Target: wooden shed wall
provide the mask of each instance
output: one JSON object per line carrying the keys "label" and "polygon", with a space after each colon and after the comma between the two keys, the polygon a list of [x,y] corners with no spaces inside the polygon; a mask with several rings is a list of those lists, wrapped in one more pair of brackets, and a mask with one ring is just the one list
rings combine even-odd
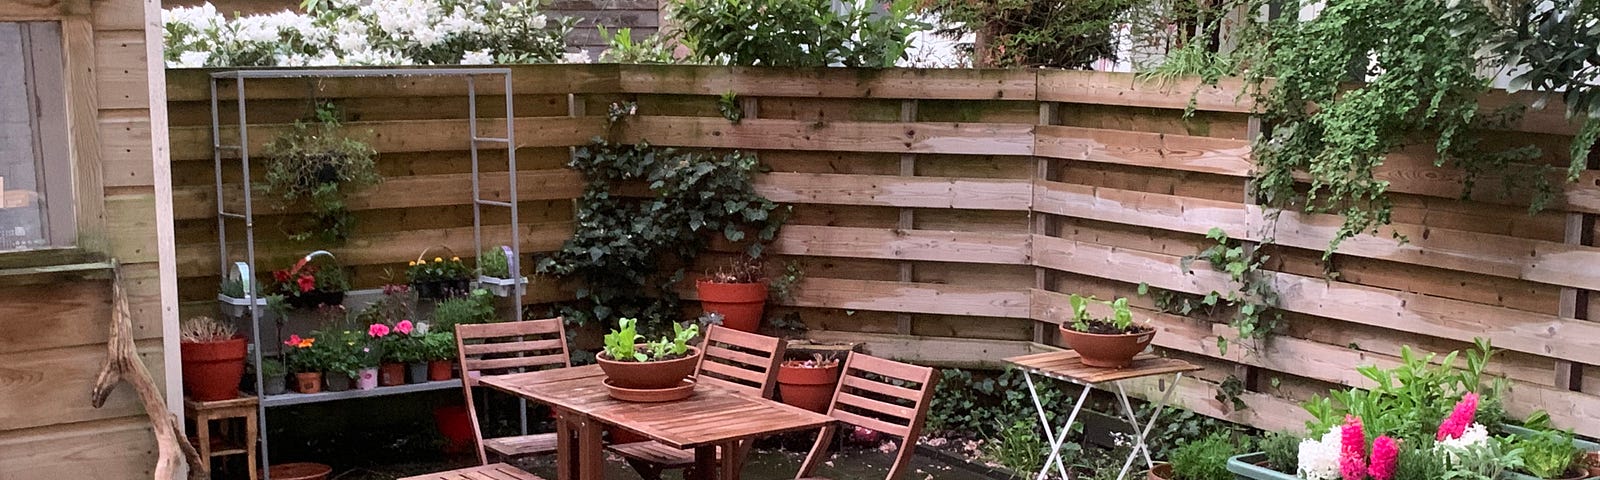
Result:
{"label": "wooden shed wall", "polygon": [[[109,270],[94,267],[114,258],[122,264],[139,352],[158,383],[176,393],[176,337],[163,336],[176,324],[175,277],[162,274],[159,236],[166,185],[165,161],[153,161],[165,148],[164,128],[151,128],[165,123],[160,54],[161,30],[145,28],[159,23],[159,2],[134,0],[0,2],[0,21],[61,22],[69,144],[73,164],[79,239],[76,248],[47,259],[19,260],[13,257],[37,257],[39,252],[0,254],[0,263],[76,264],[56,273],[25,275],[10,269],[0,281],[0,478],[128,479],[149,476],[155,461],[155,441],[137,397],[128,385],[119,386],[102,409],[91,409],[88,395],[106,355],[106,337],[112,309]],[[169,398],[169,408],[179,413],[180,398]]]}
{"label": "wooden shed wall", "polygon": [[[1295,402],[1334,385],[1365,385],[1352,366],[1395,363],[1402,344],[1438,351],[1462,348],[1475,337],[1489,337],[1504,351],[1494,370],[1512,380],[1507,406],[1516,415],[1544,407],[1559,424],[1594,437],[1600,430],[1600,371],[1598,324],[1589,322],[1585,292],[1600,285],[1600,250],[1582,244],[1600,206],[1595,170],[1563,187],[1553,208],[1532,216],[1519,201],[1480,194],[1481,201],[1458,202],[1460,173],[1434,166],[1425,151],[1394,154],[1381,172],[1396,197],[1395,229],[1411,237],[1406,245],[1382,236],[1350,239],[1333,260],[1339,278],[1325,281],[1319,254],[1339,222],[1332,216],[1285,214],[1278,224],[1273,276],[1291,325],[1262,348],[1218,350],[1216,338],[1232,336],[1225,325],[1164,314],[1134,291],[1138,283],[1189,294],[1228,289],[1225,277],[1198,264],[1194,275],[1181,272],[1178,259],[1205,248],[1205,231],[1218,226],[1235,238],[1258,242],[1264,213],[1247,199],[1252,108],[1235,83],[1200,89],[1193,118],[1182,117],[1195,85],[1157,86],[1123,73],[976,70],[784,70],[704,67],[587,65],[515,67],[526,251],[550,250],[566,238],[581,180],[562,166],[571,147],[606,132],[603,113],[612,100],[636,99],[640,113],[615,132],[624,140],[671,146],[757,150],[772,170],[757,181],[762,194],[795,207],[795,214],[771,251],[803,265],[807,277],[785,309],[797,310],[816,338],[866,340],[877,353],[926,362],[962,365],[986,364],[1058,343],[1055,333],[1067,293],[1126,296],[1163,331],[1155,342],[1164,351],[1208,366],[1200,381],[1186,383],[1179,402],[1202,413],[1271,429],[1297,428],[1305,417]],[[249,93],[256,140],[306,111],[306,94],[336,101],[359,119],[352,129],[371,132],[387,182],[353,201],[361,220],[355,240],[336,252],[369,288],[429,245],[444,244],[462,253],[471,245],[463,95],[458,81],[368,80],[263,84]],[[170,85],[181,285],[183,298],[202,302],[214,293],[216,265],[204,71],[173,71]],[[1572,129],[1553,108],[1528,114],[1505,141],[1536,140],[1559,163]],[[1245,380],[1247,410],[1232,412],[1215,399],[1220,383],[1231,375]],[[717,96],[737,92],[748,117],[734,125],[717,115]],[[570,299],[569,288],[541,278],[529,302]],[[301,253],[269,241],[265,251],[283,261]],[[486,95],[479,111],[490,112],[499,99]],[[507,219],[491,218],[502,233]],[[1508,102],[1497,93],[1485,103]]]}

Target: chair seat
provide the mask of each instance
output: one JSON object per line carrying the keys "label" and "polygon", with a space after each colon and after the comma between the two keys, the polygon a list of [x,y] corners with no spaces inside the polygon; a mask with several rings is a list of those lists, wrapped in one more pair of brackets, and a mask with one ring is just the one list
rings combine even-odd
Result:
{"label": "chair seat", "polygon": [[557,446],[557,434],[553,433],[484,439],[483,446],[487,451],[505,458],[519,458],[528,456],[555,453]]}
{"label": "chair seat", "polygon": [[678,449],[655,441],[644,441],[631,443],[611,445],[607,448],[627,459],[647,462],[661,468],[680,468],[692,466],[695,462],[693,450]]}
{"label": "chair seat", "polygon": [[401,480],[545,480],[540,477],[503,463],[492,464],[402,478]]}

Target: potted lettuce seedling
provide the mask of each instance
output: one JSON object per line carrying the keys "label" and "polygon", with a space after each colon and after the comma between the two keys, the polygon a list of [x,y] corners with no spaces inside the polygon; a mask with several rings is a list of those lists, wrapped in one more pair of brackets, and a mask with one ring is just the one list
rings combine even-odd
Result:
{"label": "potted lettuce seedling", "polygon": [[499,297],[508,297],[512,295],[512,287],[516,288],[519,295],[525,295],[528,281],[525,276],[518,275],[513,278],[512,272],[520,272],[519,265],[508,246],[501,246],[496,249],[489,250],[478,260],[479,274],[478,282],[480,287],[489,291]]}
{"label": "potted lettuce seedling", "polygon": [[655,341],[638,343],[645,338],[637,333],[637,319],[625,318],[619,321],[619,327],[605,337],[605,349],[595,357],[613,386],[633,390],[660,390],[680,387],[684,379],[693,374],[702,354],[700,349],[688,344],[699,334],[699,325],[674,324],[674,335]]}
{"label": "potted lettuce seedling", "polygon": [[1124,368],[1131,365],[1133,357],[1144,351],[1155,335],[1155,330],[1147,325],[1135,324],[1126,298],[1119,298],[1110,302],[1100,302],[1110,307],[1111,315],[1107,317],[1094,317],[1089,311],[1089,303],[1093,298],[1087,298],[1074,294],[1069,299],[1074,313],[1071,322],[1062,324],[1060,328],[1064,342],[1081,356],[1081,361],[1088,366],[1107,368]]}

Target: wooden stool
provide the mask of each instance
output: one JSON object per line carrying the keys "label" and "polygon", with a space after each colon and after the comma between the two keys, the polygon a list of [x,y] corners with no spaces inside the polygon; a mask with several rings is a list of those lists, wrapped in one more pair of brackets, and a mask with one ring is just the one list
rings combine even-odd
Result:
{"label": "wooden stool", "polygon": [[[258,398],[254,396],[242,396],[231,400],[201,402],[185,398],[185,415],[193,422],[195,434],[191,438],[206,469],[211,470],[213,457],[245,454],[250,480],[258,480],[257,457],[258,420],[257,413]],[[240,419],[244,423],[242,437],[239,427],[231,425],[233,419]],[[213,436],[212,422],[219,421],[217,435]]]}

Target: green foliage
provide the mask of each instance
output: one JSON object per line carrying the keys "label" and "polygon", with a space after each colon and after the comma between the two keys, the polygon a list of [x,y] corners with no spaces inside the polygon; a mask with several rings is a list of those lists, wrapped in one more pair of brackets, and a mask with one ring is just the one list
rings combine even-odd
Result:
{"label": "green foliage", "polygon": [[637,330],[637,319],[623,318],[618,320],[618,327],[604,336],[604,353],[612,360],[621,362],[630,361],[644,362],[648,359],[647,355],[637,349],[636,342],[644,338]]}
{"label": "green foliage", "polygon": [[1563,478],[1578,465],[1584,452],[1573,444],[1573,435],[1570,430],[1563,431],[1547,429],[1549,418],[1544,412],[1537,412],[1528,420],[1527,425],[1536,431],[1530,434],[1514,437],[1511,441],[1516,448],[1521,450],[1523,463],[1522,470],[1535,477],[1546,479]]}
{"label": "green foliage", "polygon": [[316,333],[317,342],[310,349],[321,362],[320,369],[327,373],[340,373],[354,377],[360,369],[374,367],[378,365],[382,353],[375,348],[364,332],[349,330],[327,330]]}
{"label": "green foliage", "polygon": [[[1115,59],[1117,54],[1113,34],[1117,22],[1126,21],[1121,17],[1141,2],[1129,0],[1079,0],[1070,2],[1021,0],[928,0],[928,8],[939,15],[942,21],[955,27],[940,31],[942,35],[957,39],[971,33],[987,37],[987,42],[977,51],[970,51],[976,65],[999,67],[1033,67],[1085,69],[1101,59]],[[967,49],[976,50],[978,45],[965,45]]]}
{"label": "green foliage", "polygon": [[909,34],[922,29],[924,25],[912,19],[915,0],[892,0],[884,12],[875,12],[874,4],[861,0],[846,3],[846,12],[835,12],[833,0],[683,0],[675,3],[671,13],[677,21],[680,41],[689,48],[692,57],[701,62],[717,64],[801,67],[841,66],[874,68],[891,67],[907,53]]}
{"label": "green foliage", "polygon": [[633,41],[630,28],[620,28],[614,34],[610,32],[603,26],[597,25],[600,37],[607,43],[607,49],[599,56],[599,61],[603,63],[642,64],[665,64],[678,63],[673,54],[672,47],[658,36],[651,35],[638,42]]}
{"label": "green foliage", "polygon": [[[1280,472],[1295,472],[1298,465],[1298,446],[1301,439],[1295,435],[1284,432],[1270,432],[1262,437],[1258,442],[1258,447],[1265,455],[1268,467]],[[1397,478],[1439,478],[1437,477],[1415,477],[1397,476]]]}
{"label": "green foliage", "polygon": [[604,337],[604,353],[611,360],[622,362],[647,362],[678,358],[688,353],[690,342],[699,335],[699,325],[694,323],[687,324],[673,323],[673,335],[647,342],[641,346],[637,342],[645,337],[638,333],[638,320],[630,318],[623,318],[618,321],[618,326]]}
{"label": "green foliage", "polygon": [[[246,295],[246,283],[241,279],[226,279],[221,282],[219,292],[223,295],[235,298],[244,298]],[[266,293],[258,282],[253,279],[251,281],[255,283],[254,288],[256,295],[261,296]]]}
{"label": "green foliage", "polygon": [[[584,285],[577,292],[578,302],[559,306],[558,313],[578,325],[627,316],[661,328],[681,315],[675,286],[684,276],[684,266],[706,249],[715,234],[735,244],[746,244],[745,254],[759,259],[765,243],[771,241],[784,221],[777,205],[756,193],[750,181],[760,164],[755,156],[738,152],[717,153],[656,148],[646,144],[621,145],[598,141],[576,152],[570,166],[584,173],[588,183],[579,199],[574,235],[560,249],[537,262],[537,272],[581,280]],[[620,187],[644,181],[652,193],[647,197],[625,197],[611,193]]]}
{"label": "green foliage", "polygon": [[[941,380],[930,403],[927,425],[928,431],[976,437],[999,438],[1004,433],[999,430],[1020,422],[1035,425],[1038,418],[1022,374],[1019,370],[1008,370],[998,375],[975,376],[970,370],[946,369],[941,372]],[[1035,384],[1045,405],[1057,405],[1070,401],[1054,382],[1042,381]],[[1051,409],[1048,414],[1053,422],[1059,422],[1058,415],[1064,419],[1065,413]]]}
{"label": "green foliage", "polygon": [[485,276],[501,278],[511,278],[510,267],[510,263],[505,251],[500,248],[491,248],[484,253],[478,260],[477,266],[481,274]]}
{"label": "green foliage", "polygon": [[[1266,339],[1282,321],[1281,311],[1277,311],[1278,295],[1269,273],[1263,266],[1271,257],[1263,253],[1263,248],[1246,249],[1244,245],[1232,239],[1220,228],[1213,228],[1208,231],[1207,238],[1217,242],[1196,255],[1181,257],[1180,262],[1181,270],[1186,274],[1192,273],[1191,264],[1196,260],[1204,260],[1216,271],[1227,273],[1235,288],[1225,293],[1212,291],[1199,300],[1201,305],[1212,308],[1222,303],[1236,311],[1228,324],[1236,331],[1238,340],[1245,341]],[[1219,336],[1217,340],[1219,350],[1225,353],[1229,344],[1228,337]],[[1270,243],[1270,239],[1262,245]]]}
{"label": "green foliage", "polygon": [[1111,316],[1103,318],[1096,318],[1089,311],[1089,302],[1094,300],[1093,296],[1086,298],[1073,293],[1068,299],[1073,309],[1072,328],[1077,331],[1089,333],[1134,333],[1144,331],[1149,327],[1134,326],[1132,312],[1126,298],[1118,298],[1113,301],[1099,301],[1111,309]]}
{"label": "green foliage", "polygon": [[1497,438],[1490,438],[1482,447],[1458,448],[1445,447],[1440,448],[1446,452],[1446,472],[1440,478],[1447,480],[1455,479],[1468,480],[1499,480],[1504,472],[1523,468],[1522,451],[1504,440]]}
{"label": "green foliage", "polygon": [[983,444],[983,455],[987,458],[991,459],[1012,472],[1038,472],[1044,465],[1045,457],[1048,447],[1044,439],[1037,430],[1037,424],[1035,420],[1018,419],[1003,428],[995,438],[990,439]]}
{"label": "green foliage", "polygon": [[1226,469],[1227,460],[1236,453],[1235,438],[1228,432],[1217,432],[1201,439],[1188,441],[1178,446],[1172,453],[1169,459],[1176,480],[1232,480],[1233,474]]}
{"label": "green foliage", "polygon": [[475,289],[466,296],[445,299],[437,302],[433,314],[433,320],[430,328],[453,333],[455,325],[464,324],[493,323],[496,317],[492,296],[488,291],[481,289]]}
{"label": "green foliage", "polygon": [[346,205],[346,196],[352,192],[379,183],[382,178],[376,173],[374,159],[376,152],[366,143],[344,136],[336,109],[329,103],[318,104],[314,120],[298,122],[265,145],[263,153],[268,159],[263,191],[277,201],[279,208],[284,209],[303,204],[310,210],[300,218],[300,224],[288,230],[290,237],[297,241],[316,239],[324,242],[339,243],[347,239],[356,219]]}
{"label": "green foliage", "polygon": [[452,257],[447,259],[442,257],[436,257],[432,260],[422,259],[410,262],[406,271],[407,281],[413,284],[421,283],[468,279],[472,279],[472,269],[466,266],[460,257]]}
{"label": "green foliage", "polygon": [[262,376],[268,378],[280,378],[284,376],[288,373],[288,368],[283,360],[274,358],[263,358],[260,369]]}
{"label": "green foliage", "polygon": [[[1361,417],[1367,431],[1374,435],[1385,434],[1419,443],[1431,442],[1438,426],[1464,394],[1471,392],[1480,393],[1477,422],[1487,426],[1500,426],[1504,417],[1498,394],[1499,384],[1484,384],[1484,373],[1493,353],[1488,340],[1479,339],[1474,348],[1461,352],[1452,352],[1440,358],[1433,354],[1419,355],[1408,346],[1402,348],[1400,365],[1390,369],[1367,366],[1358,367],[1356,371],[1376,384],[1370,390],[1352,389],[1331,393],[1329,397],[1315,397],[1303,405],[1314,418],[1307,425],[1309,431],[1315,433],[1325,432],[1334,426],[1342,424],[1347,414]],[[1464,356],[1465,368],[1455,368],[1456,362]]]}
{"label": "green foliage", "polygon": [[1600,67],[1600,56],[1595,53],[1600,47],[1600,28],[1594,27],[1600,19],[1600,3],[1580,0],[1555,0],[1544,2],[1494,0],[1485,2],[1460,2],[1456,8],[1472,14],[1463,15],[1469,18],[1479,15],[1488,17],[1493,28],[1483,31],[1483,50],[1493,52],[1494,60],[1516,74],[1508,85],[1509,91],[1532,90],[1543,95],[1532,107],[1542,110],[1549,96],[1559,95],[1565,104],[1567,117],[1581,120],[1583,125],[1570,147],[1567,179],[1574,182],[1585,167],[1591,150],[1600,131]]}
{"label": "green foliage", "polygon": [[719,96],[718,103],[718,110],[721,115],[732,123],[739,124],[744,116],[744,110],[735,92],[729,91]]}
{"label": "green foliage", "polygon": [[[1394,479],[1444,479],[1448,468],[1448,459],[1440,450],[1433,448],[1431,444],[1416,442],[1402,442],[1397,456]],[[1284,472],[1292,472],[1294,463],[1290,463],[1290,468],[1286,469],[1275,465],[1275,469]]]}
{"label": "green foliage", "polygon": [[456,339],[453,332],[439,330],[435,327],[431,327],[431,331],[422,336],[421,342],[424,359],[430,361],[445,361],[457,359]]}

